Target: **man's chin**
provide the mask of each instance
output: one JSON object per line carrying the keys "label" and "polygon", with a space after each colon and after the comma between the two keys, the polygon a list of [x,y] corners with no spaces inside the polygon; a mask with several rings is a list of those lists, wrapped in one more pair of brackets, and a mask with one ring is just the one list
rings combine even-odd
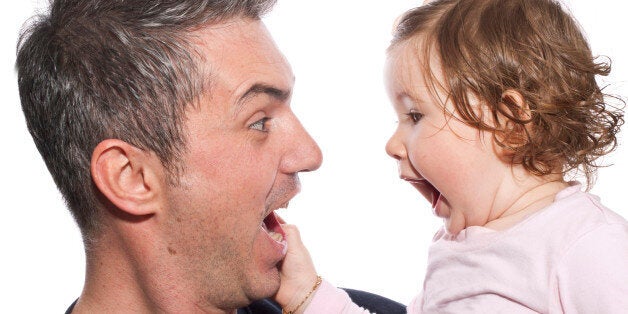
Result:
{"label": "man's chin", "polygon": [[250,291],[248,291],[247,295],[249,299],[249,304],[254,301],[269,298],[275,296],[279,289],[280,285],[280,276],[279,271],[277,267],[273,267],[265,273],[260,275],[250,286]]}

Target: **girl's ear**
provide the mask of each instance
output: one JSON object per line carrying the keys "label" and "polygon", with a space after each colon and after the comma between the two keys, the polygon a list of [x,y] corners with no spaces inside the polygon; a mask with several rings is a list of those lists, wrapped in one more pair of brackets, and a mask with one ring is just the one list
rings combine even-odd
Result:
{"label": "girl's ear", "polygon": [[525,99],[521,93],[513,89],[509,89],[502,93],[501,99],[502,104],[512,115],[515,118],[522,121],[529,121],[532,116],[529,106]]}
{"label": "girl's ear", "polygon": [[500,131],[496,134],[499,141],[505,146],[514,149],[526,145],[529,141],[529,134],[533,131],[530,124],[532,117],[532,111],[522,94],[516,90],[510,89],[502,93],[501,98],[500,106],[498,114],[498,128]]}
{"label": "girl's ear", "polygon": [[132,216],[144,216],[154,214],[160,207],[159,198],[162,185],[161,174],[163,170],[158,158],[153,154],[142,150],[121,140],[113,139],[107,139],[98,144],[92,153],[91,172],[94,183],[103,195],[120,210]]}

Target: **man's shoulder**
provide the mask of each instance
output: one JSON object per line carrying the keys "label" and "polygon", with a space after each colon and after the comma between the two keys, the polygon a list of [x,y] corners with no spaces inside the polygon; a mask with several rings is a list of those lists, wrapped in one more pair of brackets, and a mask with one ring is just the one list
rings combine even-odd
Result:
{"label": "man's shoulder", "polygon": [[78,300],[77,298],[68,308],[65,313],[66,314],[71,314]]}
{"label": "man's shoulder", "polygon": [[[346,291],[352,301],[361,307],[373,313],[392,314],[406,314],[406,307],[402,304],[379,295],[359,290],[343,288],[342,289]],[[245,308],[238,309],[237,314],[282,314],[282,309],[278,304],[268,298],[263,300],[255,301],[252,304]]]}
{"label": "man's shoulder", "polygon": [[237,314],[281,314],[282,310],[280,306],[275,302],[268,299],[264,299],[262,300],[255,301],[245,308],[241,308],[237,310]]}

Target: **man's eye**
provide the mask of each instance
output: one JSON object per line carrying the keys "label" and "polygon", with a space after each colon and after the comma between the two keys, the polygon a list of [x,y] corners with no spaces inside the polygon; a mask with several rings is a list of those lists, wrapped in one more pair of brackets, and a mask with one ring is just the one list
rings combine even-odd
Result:
{"label": "man's eye", "polygon": [[410,111],[410,112],[406,114],[412,121],[415,124],[419,122],[423,116],[424,115],[420,113],[415,111]]}
{"label": "man's eye", "polygon": [[249,128],[252,129],[263,132],[267,132],[268,130],[265,123],[271,119],[269,117],[265,117],[249,125]]}

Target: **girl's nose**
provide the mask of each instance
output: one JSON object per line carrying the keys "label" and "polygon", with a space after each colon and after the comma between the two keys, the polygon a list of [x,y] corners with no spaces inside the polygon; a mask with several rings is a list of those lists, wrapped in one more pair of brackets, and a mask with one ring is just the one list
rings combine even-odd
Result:
{"label": "girl's nose", "polygon": [[398,129],[391,137],[388,141],[385,148],[388,155],[397,160],[403,159],[407,157],[407,153],[405,147],[400,139],[400,133]]}

